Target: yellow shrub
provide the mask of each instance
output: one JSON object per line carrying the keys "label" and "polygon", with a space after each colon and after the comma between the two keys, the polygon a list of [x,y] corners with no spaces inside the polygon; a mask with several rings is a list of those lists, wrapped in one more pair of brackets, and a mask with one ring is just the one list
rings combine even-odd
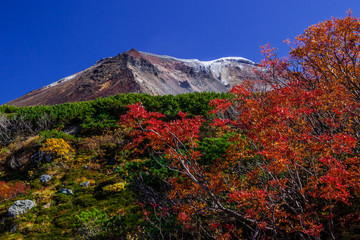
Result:
{"label": "yellow shrub", "polygon": [[42,189],[34,192],[34,195],[37,203],[45,203],[49,202],[52,197],[55,193],[55,190],[51,188],[45,188],[47,189]]}
{"label": "yellow shrub", "polygon": [[125,189],[125,188],[127,184],[125,181],[123,182],[121,182],[110,185],[104,187],[103,190],[107,192],[119,192]]}
{"label": "yellow shrub", "polygon": [[55,159],[56,161],[67,160],[72,159],[72,154],[74,151],[74,150],[64,139],[60,138],[49,138],[51,139],[47,139],[43,146],[41,147],[41,151],[45,152],[50,153],[55,156],[60,158]]}
{"label": "yellow shrub", "polygon": [[89,179],[88,179],[85,177],[80,177],[82,178],[78,178],[74,181],[79,184],[79,183],[83,183],[84,182],[89,181],[90,185],[95,185],[95,180]]}

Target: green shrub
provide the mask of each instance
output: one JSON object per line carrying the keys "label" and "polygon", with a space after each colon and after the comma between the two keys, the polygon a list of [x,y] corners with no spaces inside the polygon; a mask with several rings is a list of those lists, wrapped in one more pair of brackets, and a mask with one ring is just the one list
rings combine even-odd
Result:
{"label": "green shrub", "polygon": [[102,232],[106,231],[107,227],[109,223],[109,219],[106,213],[103,213],[95,208],[91,211],[83,211],[78,215],[75,216],[75,221],[73,225],[82,236],[86,239],[93,239]]}
{"label": "green shrub", "polygon": [[59,139],[61,138],[65,140],[68,140],[75,139],[75,137],[71,135],[64,133],[65,132],[54,130],[56,129],[52,129],[50,130],[46,130],[39,133],[40,136],[42,141],[44,141],[48,139],[55,138]]}

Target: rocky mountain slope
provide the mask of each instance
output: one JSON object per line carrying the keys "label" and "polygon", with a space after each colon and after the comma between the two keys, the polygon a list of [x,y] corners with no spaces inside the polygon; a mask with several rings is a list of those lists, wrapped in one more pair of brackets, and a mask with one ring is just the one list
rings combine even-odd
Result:
{"label": "rocky mountain slope", "polygon": [[94,65],[82,71],[57,81],[49,85],[31,92],[17,99],[11,101],[6,104],[17,106],[48,105],[70,102],[90,100],[100,97],[104,97],[121,93],[147,93],[154,95],[178,94],[182,93],[207,91],[222,92],[228,91],[232,86],[246,79],[255,79],[256,75],[254,71],[257,68],[255,63],[247,59],[238,57],[232,57],[222,58],[211,61],[200,61],[196,59],[185,60],[167,56],[158,55],[142,52],[133,49],[116,56],[103,59],[99,61]]}

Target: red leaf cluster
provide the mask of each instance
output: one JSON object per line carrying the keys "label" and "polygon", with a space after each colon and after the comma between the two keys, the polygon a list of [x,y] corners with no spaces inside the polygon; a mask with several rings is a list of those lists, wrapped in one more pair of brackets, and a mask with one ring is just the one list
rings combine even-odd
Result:
{"label": "red leaf cluster", "polygon": [[8,183],[4,181],[0,181],[0,201],[9,200],[7,199],[12,199],[21,194],[22,194],[26,193],[29,189],[29,187],[25,186],[23,183],[17,182],[13,184]]}

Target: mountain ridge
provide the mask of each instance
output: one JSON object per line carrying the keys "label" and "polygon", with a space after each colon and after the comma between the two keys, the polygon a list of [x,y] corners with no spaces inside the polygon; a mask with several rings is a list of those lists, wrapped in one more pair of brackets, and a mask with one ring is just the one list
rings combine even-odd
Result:
{"label": "mountain ridge", "polygon": [[245,79],[256,79],[257,76],[255,72],[258,67],[255,63],[248,59],[240,57],[226,57],[217,59],[210,61],[201,61],[197,59],[182,59],[174,57],[143,52],[135,49],[132,49],[112,57],[104,58],[84,70],[61,79],[11,101],[5,104],[17,106],[50,105],[71,102],[91,100],[100,97],[104,97],[121,93],[147,93],[153,95],[182,94],[180,93],[209,91],[220,92],[226,92],[233,86],[240,83]]}

